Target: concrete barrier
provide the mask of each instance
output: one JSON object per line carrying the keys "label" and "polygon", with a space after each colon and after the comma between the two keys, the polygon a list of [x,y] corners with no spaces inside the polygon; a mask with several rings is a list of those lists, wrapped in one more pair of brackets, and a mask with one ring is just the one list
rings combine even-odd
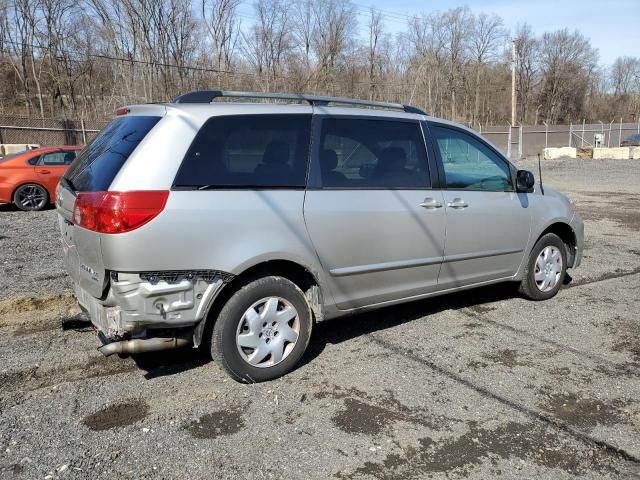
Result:
{"label": "concrete barrier", "polygon": [[26,150],[34,149],[39,147],[41,145],[29,144],[0,144],[0,157],[6,156]]}
{"label": "concrete barrier", "polygon": [[593,159],[630,159],[630,147],[615,147],[613,148],[593,148]]}
{"label": "concrete barrier", "polygon": [[630,147],[630,159],[635,159],[640,160],[640,147],[636,146],[637,147]]}
{"label": "concrete barrier", "polygon": [[572,158],[577,158],[577,149],[573,147],[553,147],[549,148],[544,148],[544,159],[552,160],[561,158],[565,157]]}

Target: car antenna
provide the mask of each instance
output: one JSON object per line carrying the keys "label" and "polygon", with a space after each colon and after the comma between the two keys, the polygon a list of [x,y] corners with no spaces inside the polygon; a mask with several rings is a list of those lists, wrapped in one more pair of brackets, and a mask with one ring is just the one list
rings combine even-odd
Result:
{"label": "car antenna", "polygon": [[540,189],[543,196],[544,194],[544,189],[542,181],[541,164],[541,158],[540,153],[537,154],[538,158],[539,177]]}

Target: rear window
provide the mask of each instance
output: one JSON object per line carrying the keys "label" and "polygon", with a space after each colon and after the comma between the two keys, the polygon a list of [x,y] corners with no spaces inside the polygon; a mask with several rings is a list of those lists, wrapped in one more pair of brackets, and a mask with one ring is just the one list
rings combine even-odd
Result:
{"label": "rear window", "polygon": [[158,122],[161,117],[139,116],[128,116],[115,119],[99,133],[97,137],[84,148],[70,166],[65,176],[75,191],[106,191],[121,168],[131,154],[146,135]]}
{"label": "rear window", "polygon": [[264,188],[301,187],[305,186],[310,136],[311,116],[297,114],[277,115],[246,115],[214,117],[205,122],[193,141],[185,157],[174,182],[175,188]]}

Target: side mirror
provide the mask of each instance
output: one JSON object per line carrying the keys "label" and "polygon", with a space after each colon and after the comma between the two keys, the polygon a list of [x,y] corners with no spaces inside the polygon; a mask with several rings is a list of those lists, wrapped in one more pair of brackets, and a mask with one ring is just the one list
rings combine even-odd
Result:
{"label": "side mirror", "polygon": [[519,192],[529,193],[533,192],[534,187],[535,183],[535,179],[533,173],[527,170],[518,170],[516,174],[516,191]]}

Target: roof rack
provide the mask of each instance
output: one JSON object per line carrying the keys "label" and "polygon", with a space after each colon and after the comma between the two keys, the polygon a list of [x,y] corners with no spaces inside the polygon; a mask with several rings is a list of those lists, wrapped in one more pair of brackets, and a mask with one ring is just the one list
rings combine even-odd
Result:
{"label": "roof rack", "polygon": [[325,106],[331,103],[338,104],[352,105],[374,107],[401,110],[408,113],[414,113],[423,115],[427,115],[424,111],[414,106],[396,103],[380,102],[349,98],[311,95],[290,93],[257,92],[235,91],[211,90],[202,90],[187,93],[177,97],[172,101],[175,103],[210,103],[217,98],[225,97],[242,98],[292,100],[305,101],[314,106]]}

